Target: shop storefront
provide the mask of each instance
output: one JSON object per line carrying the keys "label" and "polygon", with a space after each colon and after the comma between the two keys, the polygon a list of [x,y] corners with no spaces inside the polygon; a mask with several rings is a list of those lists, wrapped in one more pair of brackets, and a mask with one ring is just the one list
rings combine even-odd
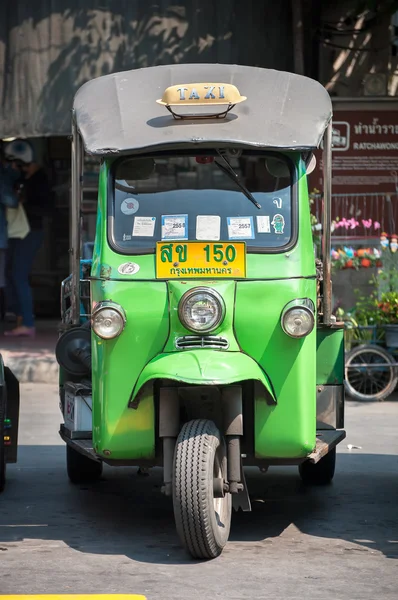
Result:
{"label": "shop storefront", "polygon": [[[381,236],[393,241],[398,233],[398,100],[389,99],[334,99],[333,152],[333,181],[332,185],[333,199],[332,217],[334,221],[333,244],[333,260],[336,272],[334,285],[336,301],[349,308],[356,302],[355,289],[360,288],[365,295],[373,288],[370,281],[378,268],[382,265]],[[319,162],[317,167],[308,179],[313,203],[311,211],[319,221],[322,209],[322,166]]]}

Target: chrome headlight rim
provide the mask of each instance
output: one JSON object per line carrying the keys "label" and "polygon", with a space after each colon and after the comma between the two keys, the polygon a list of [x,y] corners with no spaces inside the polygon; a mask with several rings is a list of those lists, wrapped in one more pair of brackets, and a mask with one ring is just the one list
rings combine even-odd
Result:
{"label": "chrome headlight rim", "polygon": [[[315,308],[314,304],[311,299],[306,298],[301,299],[296,299],[288,303],[284,308],[281,315],[281,327],[285,334],[294,339],[301,339],[307,336],[314,330],[315,324]],[[299,335],[294,335],[286,329],[285,321],[289,313],[295,309],[299,309],[306,313],[311,319],[311,328],[307,331]]]}
{"label": "chrome headlight rim", "polygon": [[[180,299],[178,307],[178,314],[180,322],[187,330],[196,334],[206,334],[215,331],[222,323],[225,317],[226,310],[224,301],[221,295],[217,291],[212,288],[203,286],[199,286],[186,291]],[[187,323],[184,316],[184,309],[188,300],[193,296],[200,293],[209,295],[216,303],[219,309],[217,321],[204,329],[200,329],[194,328]]]}
{"label": "chrome headlight rim", "polygon": [[[123,307],[118,304],[111,301],[102,301],[97,303],[93,310],[90,321],[91,321],[91,327],[93,331],[96,335],[102,339],[107,340],[111,340],[119,337],[124,330],[126,323],[126,315]],[[102,334],[95,330],[95,319],[102,311],[110,309],[117,313],[120,317],[122,322],[121,326],[116,334],[109,336],[102,335]]]}

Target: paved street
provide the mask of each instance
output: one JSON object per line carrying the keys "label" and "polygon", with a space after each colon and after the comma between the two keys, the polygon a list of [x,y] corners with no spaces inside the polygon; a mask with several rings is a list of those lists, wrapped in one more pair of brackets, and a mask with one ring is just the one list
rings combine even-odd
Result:
{"label": "paved street", "polygon": [[[396,600],[398,596],[398,402],[348,404],[346,420],[347,438],[339,449],[337,473],[333,485],[327,488],[307,490],[302,487],[295,468],[272,469],[264,476],[257,470],[249,470],[249,483],[253,499],[253,513],[234,515],[230,542],[220,559],[203,563],[189,560],[180,548],[174,527],[171,502],[161,495],[159,470],[147,478],[139,478],[132,469],[106,470],[104,480],[92,486],[73,486],[68,483],[64,463],[65,449],[57,434],[60,417],[55,385],[25,384],[22,388],[22,406],[19,463],[9,468],[7,489],[0,499],[0,593],[141,593],[152,599],[194,600],[206,598],[293,600],[319,598],[323,600]],[[347,450],[347,444],[358,445],[363,449]]]}

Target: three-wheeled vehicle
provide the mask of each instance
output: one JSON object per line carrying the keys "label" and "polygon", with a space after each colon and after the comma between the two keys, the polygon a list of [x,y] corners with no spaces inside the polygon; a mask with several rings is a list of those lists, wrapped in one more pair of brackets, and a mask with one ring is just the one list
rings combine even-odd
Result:
{"label": "three-wheeled vehicle", "polygon": [[[63,418],[60,433],[67,445],[67,472],[72,483],[100,478],[103,463],[115,466],[163,467],[163,492],[172,498],[177,529],[182,543],[194,558],[218,557],[229,538],[232,507],[251,510],[244,466],[297,465],[304,484],[329,483],[334,474],[337,443],[343,439],[343,328],[331,314],[330,228],[332,107],[328,93],[319,83],[298,75],[245,66],[196,64],[153,67],[105,76],[86,83],[76,94],[73,110],[71,275],[62,285],[63,332],[57,345]],[[100,160],[97,224],[92,261],[81,261],[80,226],[84,151]],[[306,173],[322,140],[324,167],[323,265],[315,264]]]}
{"label": "three-wheeled vehicle", "polygon": [[19,394],[19,382],[10,368],[4,365],[3,357],[0,353],[0,493],[4,491],[6,483],[6,467],[8,463],[17,463],[17,458],[20,395]]}

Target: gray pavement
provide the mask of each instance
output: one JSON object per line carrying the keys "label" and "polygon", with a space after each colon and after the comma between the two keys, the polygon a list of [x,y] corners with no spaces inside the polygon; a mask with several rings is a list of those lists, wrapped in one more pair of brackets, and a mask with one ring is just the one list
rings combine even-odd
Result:
{"label": "gray pavement", "polygon": [[8,337],[3,335],[2,329],[11,329],[15,324],[1,324],[0,331],[0,349],[4,363],[10,368],[21,383],[57,383],[59,370],[55,355],[55,348],[58,337],[59,320],[41,320],[36,323],[36,334],[34,338],[26,337]]}
{"label": "gray pavement", "polygon": [[[64,461],[65,450],[56,433],[60,419],[56,386],[27,384],[22,387],[22,407],[19,463],[10,467],[6,492],[0,497],[0,592],[4,594],[85,593],[142,593],[149,599],[198,600],[206,597],[236,600],[246,598],[348,600],[396,600],[398,596],[398,402],[347,404],[347,438],[339,448],[337,472],[333,485],[326,488],[306,489],[301,485],[295,468],[273,468],[265,476],[252,468],[248,474],[254,512],[234,514],[230,542],[220,558],[209,562],[193,562],[181,549],[175,532],[171,502],[160,494],[160,470],[145,478],[138,477],[134,469],[106,469],[103,481],[91,486],[73,486],[67,482]],[[346,444],[352,444],[363,448],[349,451]]]}

